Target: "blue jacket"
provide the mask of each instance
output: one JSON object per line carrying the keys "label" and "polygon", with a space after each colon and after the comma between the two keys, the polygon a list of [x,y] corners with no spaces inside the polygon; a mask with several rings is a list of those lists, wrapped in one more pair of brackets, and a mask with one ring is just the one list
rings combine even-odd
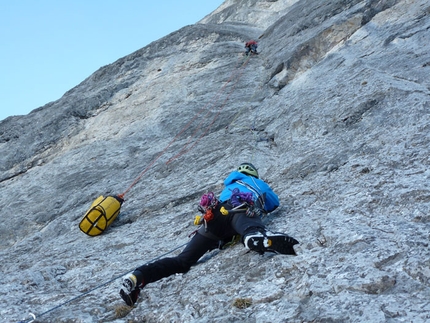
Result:
{"label": "blue jacket", "polygon": [[[265,203],[264,207],[265,211],[270,212],[276,209],[279,205],[279,199],[277,195],[273,192],[269,185],[262,180],[254,177],[246,175],[237,171],[233,171],[224,181],[225,188],[220,195],[220,201],[223,202],[229,200],[231,196],[234,189],[237,188],[242,192],[246,193],[251,192],[254,196],[254,200],[257,200],[258,197],[265,193]],[[246,185],[252,187],[252,189],[247,187]]]}

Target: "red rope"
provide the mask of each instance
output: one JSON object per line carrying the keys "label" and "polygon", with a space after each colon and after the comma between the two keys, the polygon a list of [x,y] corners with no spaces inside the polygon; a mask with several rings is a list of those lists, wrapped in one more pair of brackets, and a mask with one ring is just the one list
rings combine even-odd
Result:
{"label": "red rope", "polygon": [[[246,66],[248,62],[251,55],[249,55],[245,62],[238,69],[234,70],[230,77],[224,85],[219,89],[215,95],[216,100],[214,101],[212,100],[207,103],[187,124],[169,143],[151,163],[141,172],[127,189],[123,193],[118,195],[120,198],[124,199],[125,194],[127,194],[131,189],[142,177],[155,163],[178,138],[182,133],[190,127],[193,122],[207,107],[211,103],[215,104],[219,100],[220,95],[231,81],[236,74]],[[181,152],[169,159],[166,163],[167,164],[180,156],[184,154],[194,147],[197,142],[207,133],[219,115],[222,110],[221,108],[204,134],[200,136],[196,142],[188,149],[181,153]],[[204,122],[205,118],[203,118],[196,130],[190,138],[185,147],[189,144],[189,142],[200,128],[200,125]],[[225,103],[232,92],[232,89],[229,94],[223,103],[222,107],[226,104]],[[237,79],[233,88],[233,90],[238,80],[243,72],[242,71]],[[206,117],[210,112],[209,108],[205,116]]]}
{"label": "red rope", "polygon": [[[189,143],[189,142],[193,137],[190,138],[185,146],[181,149],[179,153],[169,159],[166,163],[167,164],[171,163],[171,162],[185,154],[193,148],[209,131],[219,116],[223,109],[226,103],[230,96],[233,92],[243,71],[239,75],[234,84],[218,111],[218,112],[212,120],[212,121],[203,134],[201,134],[199,138],[187,149],[186,149]],[[243,69],[247,64],[249,60],[249,58],[248,58],[241,67],[240,69]],[[198,127],[193,135],[200,129]],[[203,120],[201,123],[205,120],[203,118]]]}

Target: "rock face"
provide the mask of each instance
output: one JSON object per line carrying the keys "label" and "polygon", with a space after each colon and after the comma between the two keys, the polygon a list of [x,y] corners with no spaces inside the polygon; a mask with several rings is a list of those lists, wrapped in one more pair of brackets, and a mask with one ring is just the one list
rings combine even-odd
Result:
{"label": "rock face", "polygon": [[[0,279],[1,319],[6,322],[19,322],[31,312],[41,316],[37,322],[428,322],[430,318],[430,168],[430,3],[426,0],[343,0],[325,1],[303,0],[228,0],[199,23],[181,29],[95,72],[63,97],[24,116],[8,118],[0,122],[0,238],[1,274]],[[297,257],[249,253],[239,244],[224,251],[213,251],[186,274],[172,276],[146,286],[135,309],[125,309],[118,295],[119,278],[136,267],[185,244],[194,228],[192,223],[201,194],[220,191],[224,177],[242,161],[251,161],[280,197],[282,206],[265,219],[268,228],[288,233],[300,241]],[[117,194],[127,192],[120,216],[103,235],[91,238],[79,231],[78,224],[93,200],[100,195]],[[260,56],[243,57],[244,41],[258,39]]]}

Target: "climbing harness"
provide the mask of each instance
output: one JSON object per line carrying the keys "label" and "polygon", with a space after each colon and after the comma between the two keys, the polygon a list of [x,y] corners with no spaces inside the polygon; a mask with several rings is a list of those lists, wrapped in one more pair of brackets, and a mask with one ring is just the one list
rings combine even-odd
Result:
{"label": "climbing harness", "polygon": [[[231,196],[230,201],[234,209],[228,210],[223,207],[220,209],[221,214],[226,215],[233,213],[241,212],[245,212],[246,216],[251,217],[257,216],[261,217],[266,212],[255,204],[253,194],[249,192],[242,192],[236,187],[232,192]],[[250,185],[248,188],[255,192],[255,188],[254,190]]]}
{"label": "climbing harness", "polygon": [[[38,318],[47,314],[70,303],[87,295],[96,290],[101,288],[126,275],[134,270],[134,269],[115,277],[112,279],[102,284],[97,286],[90,290],[79,295],[48,310],[42,313],[37,315],[32,313],[29,313],[30,319],[26,319],[18,322],[19,323],[30,323],[37,319]],[[148,264],[162,258],[166,256],[187,245],[189,243],[187,242],[183,244],[182,244],[167,252],[154,258],[154,259],[148,261],[144,264]]]}
{"label": "climbing harness", "polygon": [[[223,205],[219,210],[220,214],[224,216],[235,213],[244,212],[249,217],[260,216],[264,211],[257,206],[254,201],[254,194],[250,192],[241,192],[238,188],[234,188],[232,192],[230,199],[230,203],[233,208],[228,210]],[[220,202],[215,196],[213,192],[209,192],[202,195],[200,202],[198,206],[198,210],[203,214],[203,216],[197,215],[194,221],[194,225],[200,225],[204,224],[205,232],[208,232],[208,222],[212,221],[215,216],[214,211]],[[256,190],[250,186],[248,187],[254,192],[255,192],[257,196],[260,196]]]}

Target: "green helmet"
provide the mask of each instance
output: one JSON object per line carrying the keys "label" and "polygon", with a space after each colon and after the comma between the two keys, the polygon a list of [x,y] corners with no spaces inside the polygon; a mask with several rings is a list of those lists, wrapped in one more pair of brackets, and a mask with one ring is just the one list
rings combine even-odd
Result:
{"label": "green helmet", "polygon": [[237,171],[243,173],[247,175],[253,176],[257,178],[259,178],[258,172],[256,168],[250,163],[243,163],[238,167]]}

